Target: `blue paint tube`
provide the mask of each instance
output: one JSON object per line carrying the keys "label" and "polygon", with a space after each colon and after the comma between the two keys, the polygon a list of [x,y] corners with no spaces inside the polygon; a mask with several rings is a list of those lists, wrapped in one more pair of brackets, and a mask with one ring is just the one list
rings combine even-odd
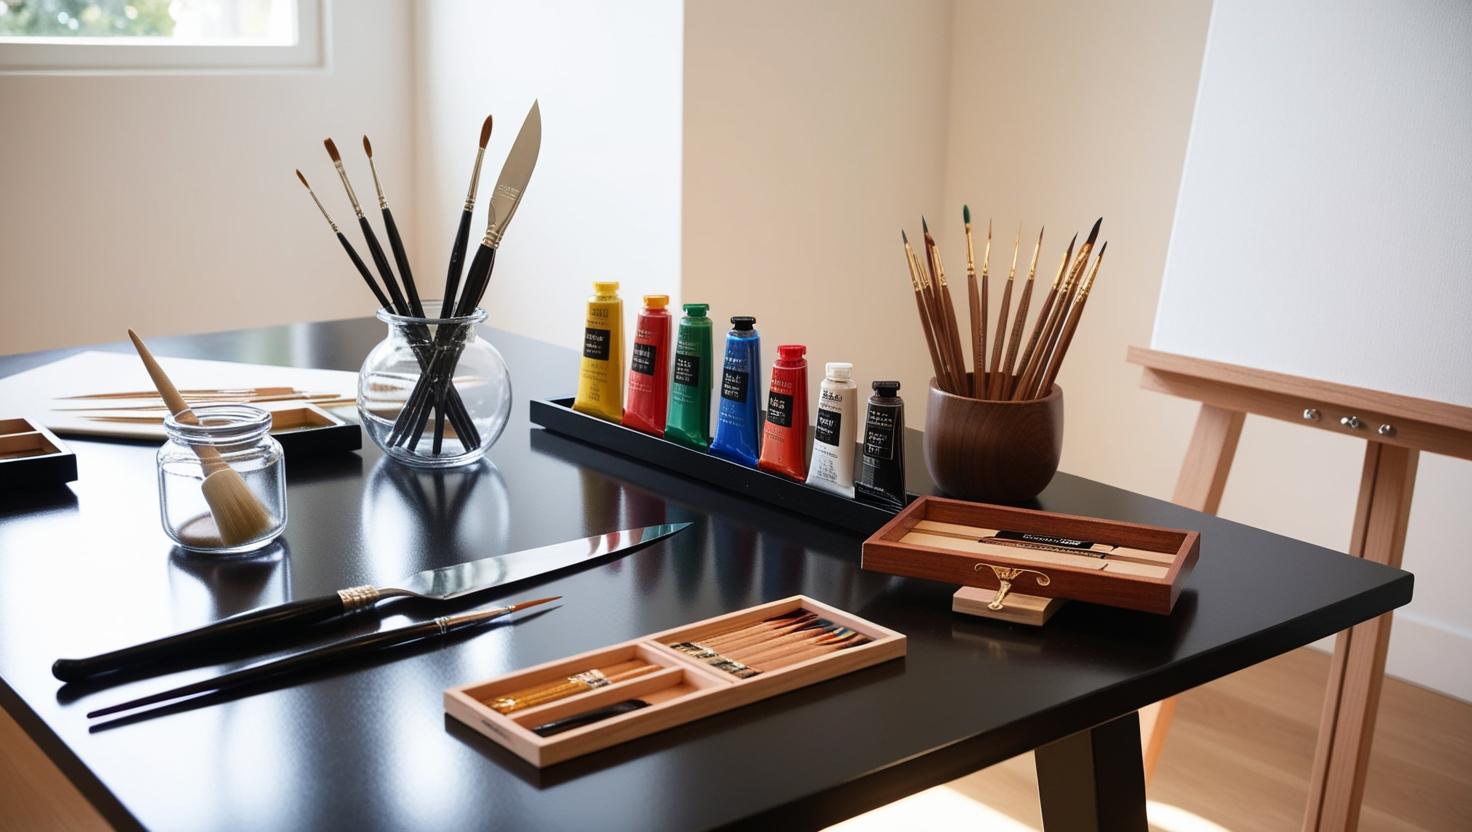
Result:
{"label": "blue paint tube", "polygon": [[735,316],[729,319],[734,327],[727,333],[723,372],[721,381],[716,433],[709,450],[713,454],[744,465],[756,467],[759,455],[762,427],[760,337],[754,327],[755,317]]}

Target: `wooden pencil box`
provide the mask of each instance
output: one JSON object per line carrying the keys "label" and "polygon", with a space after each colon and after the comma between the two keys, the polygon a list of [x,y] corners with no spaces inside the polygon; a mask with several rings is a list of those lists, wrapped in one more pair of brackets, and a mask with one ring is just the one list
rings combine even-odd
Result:
{"label": "wooden pencil box", "polygon": [[[794,596],[480,682],[448,689],[443,696],[446,712],[536,766],[544,767],[905,655],[905,636],[804,596]],[[670,647],[799,610],[807,610],[868,637],[868,642],[742,679]],[[492,700],[509,692],[565,679],[575,673],[634,659],[658,666],[657,671],[503,715],[489,705]],[[642,699],[649,706],[544,738],[531,728],[631,699]]]}
{"label": "wooden pencil box", "polygon": [[78,476],[76,458],[70,449],[49,430],[24,418],[0,419],[0,490],[32,489],[60,485],[76,480]]}
{"label": "wooden pencil box", "polygon": [[862,569],[995,590],[990,609],[1002,610],[1009,592],[1041,598],[1071,599],[1162,614],[1171,612],[1185,578],[1200,553],[1198,532],[925,496],[913,503],[862,544]]}

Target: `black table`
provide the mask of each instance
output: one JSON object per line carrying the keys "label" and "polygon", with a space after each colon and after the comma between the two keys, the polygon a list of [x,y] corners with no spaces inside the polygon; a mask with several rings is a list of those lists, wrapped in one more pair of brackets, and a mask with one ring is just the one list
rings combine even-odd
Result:
{"label": "black table", "polygon": [[[956,616],[949,611],[953,587],[859,571],[860,536],[740,499],[527,425],[527,399],[566,394],[576,379],[574,353],[515,336],[491,333],[511,367],[518,397],[511,424],[490,455],[495,465],[432,475],[388,465],[373,448],[333,459],[288,461],[290,526],[278,549],[249,560],[208,560],[175,553],[158,525],[152,445],[73,441],[81,478],[67,489],[0,496],[0,703],[113,823],[161,829],[363,828],[684,829],[763,823],[802,827],[836,821],[1035,748],[1045,820],[1051,828],[1146,828],[1136,709],[1297,647],[1409,602],[1413,579],[1406,573],[1061,473],[1039,501],[1045,509],[1201,530],[1202,554],[1172,617],[1070,604],[1043,629]],[[59,690],[49,664],[190,627],[245,609],[515,549],[664,520],[695,522],[686,532],[623,559],[514,593],[518,597],[562,593],[564,605],[541,616],[401,658],[321,675],[311,681],[90,734],[85,710],[216,672],[198,669],[100,691]],[[908,657],[540,771],[443,715],[442,689],[796,593],[807,594],[909,635]],[[375,320],[355,320],[156,340],[157,354],[354,370],[383,332]],[[71,350],[0,358],[0,377],[61,357]],[[917,446],[912,486],[928,490]],[[346,631],[372,630],[378,622],[362,619]]]}

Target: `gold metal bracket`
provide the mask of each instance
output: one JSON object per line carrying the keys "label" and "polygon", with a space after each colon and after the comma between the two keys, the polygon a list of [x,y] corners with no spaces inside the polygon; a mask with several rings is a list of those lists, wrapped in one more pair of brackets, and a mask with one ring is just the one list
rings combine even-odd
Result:
{"label": "gold metal bracket", "polygon": [[999,585],[996,595],[988,604],[988,609],[995,611],[1004,610],[1004,599],[1010,591],[1014,581],[1025,573],[1033,573],[1038,586],[1048,586],[1052,580],[1044,573],[1037,570],[1014,567],[1006,567],[983,563],[978,563],[973,567],[974,571],[982,571],[983,567],[990,568],[999,581]]}

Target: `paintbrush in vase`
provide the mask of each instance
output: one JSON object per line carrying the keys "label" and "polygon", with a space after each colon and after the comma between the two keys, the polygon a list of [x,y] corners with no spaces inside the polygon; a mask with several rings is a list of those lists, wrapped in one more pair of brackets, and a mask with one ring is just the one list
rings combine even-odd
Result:
{"label": "paintbrush in vase", "polygon": [[87,718],[96,718],[142,707],[204,694],[217,694],[255,685],[267,680],[309,671],[369,654],[387,652],[414,643],[441,638],[454,632],[475,627],[514,612],[558,600],[560,596],[525,601],[481,611],[441,617],[428,621],[359,636],[194,683],[89,712]]}
{"label": "paintbrush in vase", "polygon": [[1002,363],[1002,382],[1000,394],[992,397],[1002,400],[1008,399],[1013,391],[1016,359],[1034,286],[1037,264],[1045,228],[1040,230],[1031,260],[1027,276],[1019,300],[1006,355]]}
{"label": "paintbrush in vase", "polygon": [[[304,176],[298,168],[296,175],[329,225],[364,282],[373,294],[381,309],[398,314],[406,314],[406,307],[397,306],[381,289],[366,265],[320,201]],[[452,423],[461,436],[476,436],[475,429],[458,394],[454,393],[447,405]],[[424,349],[416,349],[415,354],[422,370],[429,365],[428,351]],[[355,206],[356,202],[344,172],[343,181]],[[366,224],[366,220],[359,209],[359,218]],[[336,166],[342,170],[340,163]]]}
{"label": "paintbrush in vase", "polygon": [[369,165],[390,246],[410,311],[417,317],[424,317],[424,312],[402,240],[377,173],[371,143],[368,137],[364,134],[362,141]]}
{"label": "paintbrush in vase", "polygon": [[[963,218],[967,258],[968,292],[973,372],[970,389],[972,398],[979,398],[982,391],[982,376],[979,370],[986,365],[985,346],[987,319],[987,295],[979,290],[975,262],[969,205],[963,205]],[[989,223],[988,244],[989,249],[990,229]]]}
{"label": "paintbrush in vase", "polygon": [[923,291],[923,282],[913,250],[903,229],[901,230],[904,245],[907,267],[911,281],[919,317],[937,383],[944,384],[946,376],[936,343],[936,339],[928,307]]}
{"label": "paintbrush in vase", "polygon": [[1043,363],[1052,350],[1065,313],[1070,304],[1092,250],[1102,223],[1102,218],[1098,218],[1085,242],[1081,247],[1064,282],[1060,287],[1058,296],[1046,322],[1039,322],[1043,327],[1037,347],[1020,377],[1013,400],[1027,400],[1035,397],[1033,392],[1044,369]]}
{"label": "paintbrush in vase", "polygon": [[[468,316],[478,307],[487,288],[501,241],[520,203],[539,156],[541,129],[539,102],[534,102],[506,159],[489,204],[487,230],[466,274],[465,285],[455,309],[455,317]],[[450,384],[460,353],[450,342],[452,334],[442,326],[436,336],[435,372],[422,375],[411,394],[408,406],[399,414],[388,441],[395,445],[417,444],[423,432],[433,400],[446,394],[443,387]]]}
{"label": "paintbrush in vase", "polygon": [[941,253],[928,229],[924,227],[924,220],[922,216],[922,225],[925,235],[935,277],[937,295],[948,343],[955,388],[963,395],[967,386],[965,380],[965,353],[961,341],[953,301],[943,265]]}
{"label": "paintbrush in vase", "polygon": [[1097,278],[1107,246],[1107,241],[1100,249],[1088,278],[1080,287],[1071,306],[1058,342],[1048,360],[1047,367],[1038,386],[1038,391],[1046,391],[1052,387],[1078,325],[1088,297]]}
{"label": "paintbrush in vase", "polygon": [[1032,356],[1037,349],[1044,326],[1044,322],[1049,316],[1056,299],[1061,282],[1070,263],[1077,237],[1076,233],[1063,254],[1049,290],[1039,311],[1026,346],[1018,357],[1018,362],[1012,372],[1018,375],[1008,396],[1009,400],[1016,400],[1020,397],[1021,375],[1029,364]]}
{"label": "paintbrush in vase", "polygon": [[[492,115],[487,115],[482,125],[475,159],[465,201],[450,252],[445,287],[439,314],[441,318],[449,318],[454,310],[464,265],[464,259],[468,243],[468,236],[478,189],[478,183],[486,148],[492,132],[493,120]],[[441,451],[444,435],[444,422],[442,411],[437,410],[435,414],[435,426],[432,452],[437,455]]]}
{"label": "paintbrush in vase", "polygon": [[[239,546],[257,539],[274,525],[274,519],[238,473],[223,458],[220,451],[212,445],[190,445],[200,461],[205,475],[201,487],[204,499],[217,528],[222,542],[227,546]],[[198,420],[139,336],[129,329],[128,334],[159,394],[177,420],[189,424],[197,424]]]}
{"label": "paintbrush in vase", "polygon": [[998,319],[987,382],[985,399],[996,399],[1000,397],[1002,385],[1002,363],[1012,294],[1020,243],[1020,225],[1014,240],[1014,251],[998,310]]}
{"label": "paintbrush in vase", "polygon": [[392,308],[397,314],[407,317],[412,316],[412,311],[400,288],[379,241],[358,200],[349,179],[334,141],[329,137],[324,140],[324,146],[338,174],[357,219],[371,258],[387,293],[392,302]]}

